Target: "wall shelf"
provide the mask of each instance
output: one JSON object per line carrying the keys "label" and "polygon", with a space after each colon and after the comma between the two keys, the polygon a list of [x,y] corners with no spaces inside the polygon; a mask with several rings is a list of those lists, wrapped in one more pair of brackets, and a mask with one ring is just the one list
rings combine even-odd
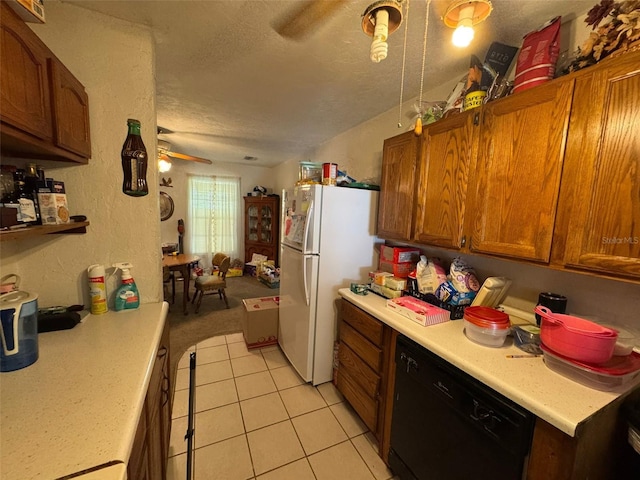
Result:
{"label": "wall shelf", "polygon": [[51,234],[82,234],[86,233],[86,228],[91,223],[84,221],[86,222],[76,222],[68,224],[36,226],[31,226],[15,230],[10,230],[0,231],[0,242],[21,240],[26,238]]}

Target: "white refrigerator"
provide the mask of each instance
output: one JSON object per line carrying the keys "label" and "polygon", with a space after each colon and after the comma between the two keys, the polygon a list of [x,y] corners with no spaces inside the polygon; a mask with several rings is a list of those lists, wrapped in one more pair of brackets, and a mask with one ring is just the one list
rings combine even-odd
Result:
{"label": "white refrigerator", "polygon": [[378,239],[375,235],[378,204],[378,192],[353,188],[315,185],[306,185],[283,191],[282,200],[280,301],[278,342],[284,353],[302,378],[316,385],[332,380],[334,342],[336,338],[338,288],[349,287],[352,282],[363,283],[368,279],[368,273],[378,265],[378,256],[374,246]]}

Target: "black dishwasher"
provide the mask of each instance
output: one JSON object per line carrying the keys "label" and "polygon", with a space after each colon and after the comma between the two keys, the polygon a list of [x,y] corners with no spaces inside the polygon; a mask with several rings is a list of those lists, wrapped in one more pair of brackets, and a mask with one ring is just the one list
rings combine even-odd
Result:
{"label": "black dishwasher", "polygon": [[523,478],[533,433],[534,416],[529,412],[408,338],[398,335],[396,352],[396,374],[389,460],[392,471],[403,480],[519,480]]}

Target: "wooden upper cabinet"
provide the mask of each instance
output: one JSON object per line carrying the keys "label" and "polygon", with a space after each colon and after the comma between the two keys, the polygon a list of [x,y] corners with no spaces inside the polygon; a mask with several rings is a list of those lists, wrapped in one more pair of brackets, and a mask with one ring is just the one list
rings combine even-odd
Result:
{"label": "wooden upper cabinet", "polygon": [[420,144],[420,137],[416,136],[412,130],[388,139],[384,141],[378,217],[378,229],[377,234],[380,238],[403,240],[410,240],[412,232],[412,222],[414,205],[416,165]]}
{"label": "wooden upper cabinet", "polygon": [[0,121],[2,125],[0,132],[0,148],[3,155],[26,158],[68,161],[86,164],[91,153],[88,106],[88,97],[83,86],[12,9],[3,0],[0,4]]}
{"label": "wooden upper cabinet", "polygon": [[458,249],[464,246],[463,235],[464,219],[467,208],[467,187],[470,167],[475,150],[475,142],[479,113],[473,111],[462,113],[427,126],[424,131],[417,180],[416,218],[413,237],[415,242]]}
{"label": "wooden upper cabinet", "polygon": [[618,274],[640,279],[640,107],[640,51],[608,60],[577,78],[567,151],[567,156],[562,186],[561,211],[557,234],[557,243],[554,247],[554,258],[566,266],[598,272]]}
{"label": "wooden upper cabinet", "polygon": [[52,127],[50,95],[47,72],[47,60],[49,52],[28,27],[5,2],[1,2],[0,47],[0,119],[4,125],[9,125],[43,140],[50,140],[52,136]]}
{"label": "wooden upper cabinet", "polygon": [[54,140],[57,146],[87,158],[91,157],[91,150],[88,103],[88,97],[83,86],[57,58],[49,58],[49,64],[53,109],[54,130],[55,136]]}
{"label": "wooden upper cabinet", "polygon": [[545,263],[549,262],[556,214],[573,90],[573,79],[553,81],[502,100],[486,104],[483,108],[476,167],[469,175],[475,183],[474,213],[475,219],[471,245],[471,251],[523,259]]}

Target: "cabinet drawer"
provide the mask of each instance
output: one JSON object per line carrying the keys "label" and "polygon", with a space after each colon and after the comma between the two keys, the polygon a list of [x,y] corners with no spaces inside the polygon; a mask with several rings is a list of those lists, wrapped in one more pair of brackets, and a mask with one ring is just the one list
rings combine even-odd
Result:
{"label": "cabinet drawer", "polygon": [[353,352],[354,352],[376,372],[380,372],[382,364],[382,353],[381,349],[377,347],[367,340],[347,323],[343,322],[340,327],[340,341],[346,343]]}
{"label": "cabinet drawer", "polygon": [[339,369],[345,370],[366,393],[370,397],[374,398],[379,394],[380,376],[375,372],[359,357],[348,347],[346,343],[341,343],[339,349]]}
{"label": "cabinet drawer", "polygon": [[366,425],[372,432],[377,432],[378,412],[378,402],[377,398],[372,398],[366,394],[350,376],[343,369],[339,369],[337,387]]}
{"label": "cabinet drawer", "polygon": [[379,347],[382,346],[383,332],[383,326],[381,322],[359,308],[347,301],[343,300],[342,303],[342,310],[341,315],[343,320],[351,325],[356,330],[366,338]]}

